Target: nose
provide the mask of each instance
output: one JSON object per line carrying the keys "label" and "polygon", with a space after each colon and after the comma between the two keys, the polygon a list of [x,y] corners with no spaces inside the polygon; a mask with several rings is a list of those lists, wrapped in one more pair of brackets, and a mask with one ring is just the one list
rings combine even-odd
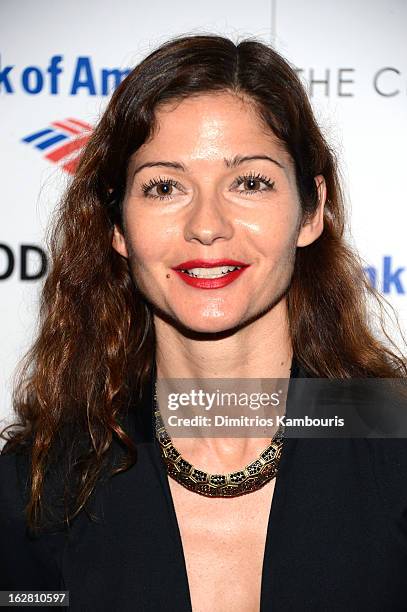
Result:
{"label": "nose", "polygon": [[229,240],[233,235],[234,230],[232,221],[219,198],[215,196],[210,197],[205,197],[197,198],[192,206],[185,224],[184,231],[184,236],[187,241],[196,241],[206,245],[209,245],[216,240],[220,239]]}

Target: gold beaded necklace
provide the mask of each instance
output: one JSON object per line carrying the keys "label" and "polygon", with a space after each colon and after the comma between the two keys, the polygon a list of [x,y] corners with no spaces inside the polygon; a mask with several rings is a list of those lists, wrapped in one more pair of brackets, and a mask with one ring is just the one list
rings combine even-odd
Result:
{"label": "gold beaded necklace", "polygon": [[154,400],[156,435],[160,447],[161,455],[166,465],[168,475],[189,490],[208,497],[235,497],[258,490],[275,477],[277,473],[282,451],[284,427],[280,426],[269,444],[260,454],[258,458],[240,470],[225,474],[211,474],[195,467],[183,458],[179,451],[175,448],[168,433],[165,428],[157,403],[157,394],[155,389]]}

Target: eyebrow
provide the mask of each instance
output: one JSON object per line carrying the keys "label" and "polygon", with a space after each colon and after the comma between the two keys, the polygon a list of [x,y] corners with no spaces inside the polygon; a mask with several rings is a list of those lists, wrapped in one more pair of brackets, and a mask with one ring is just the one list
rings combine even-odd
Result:
{"label": "eyebrow", "polygon": [[[247,155],[245,156],[237,155],[230,159],[224,158],[225,165],[229,168],[234,168],[247,161],[254,160],[268,160],[284,170],[285,168],[280,162],[268,155]],[[133,178],[134,180],[135,175],[143,169],[153,167],[167,167],[187,172],[188,168],[180,162],[170,161],[163,161],[153,161],[144,163],[136,167],[134,171]]]}

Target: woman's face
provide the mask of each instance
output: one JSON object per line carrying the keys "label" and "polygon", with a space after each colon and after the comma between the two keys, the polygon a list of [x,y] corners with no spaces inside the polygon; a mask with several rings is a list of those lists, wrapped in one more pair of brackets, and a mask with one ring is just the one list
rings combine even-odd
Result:
{"label": "woman's face", "polygon": [[314,241],[322,231],[322,214],[325,192],[323,177],[316,177],[321,204],[313,220],[300,228],[300,205],[292,162],[271,132],[263,126],[251,106],[229,93],[210,93],[163,106],[157,112],[157,129],[152,137],[130,159],[124,205],[124,237],[116,227],[112,245],[122,255],[129,258],[134,279],[142,292],[154,305],[171,318],[192,330],[200,332],[215,332],[226,331],[267,312],[282,300],[291,279],[297,246],[304,246]]}

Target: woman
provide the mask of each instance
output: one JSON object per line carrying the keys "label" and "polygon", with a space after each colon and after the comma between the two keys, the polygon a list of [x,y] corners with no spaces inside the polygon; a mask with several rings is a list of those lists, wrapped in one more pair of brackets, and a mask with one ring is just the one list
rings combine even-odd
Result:
{"label": "woman", "polygon": [[[207,35],[175,38],[152,53],[118,87],[91,138],[60,209],[51,247],[53,265],[43,291],[41,330],[23,372],[15,406],[21,424],[3,450],[0,464],[1,540],[5,545],[0,576],[3,589],[69,590],[72,610],[276,611],[295,610],[407,610],[407,526],[407,453],[405,440],[327,439],[273,439],[274,459],[270,468],[226,487],[221,480],[203,491],[188,473],[175,470],[163,444],[169,440],[155,431],[155,381],[166,378],[295,378],[406,377],[406,362],[371,332],[365,299],[379,296],[366,281],[359,260],[343,240],[344,212],[334,155],[322,137],[299,79],[286,61],[267,45],[249,39],[237,45],[225,38]],[[262,454],[270,438],[178,438],[176,448],[182,459],[208,474],[235,474]]]}

